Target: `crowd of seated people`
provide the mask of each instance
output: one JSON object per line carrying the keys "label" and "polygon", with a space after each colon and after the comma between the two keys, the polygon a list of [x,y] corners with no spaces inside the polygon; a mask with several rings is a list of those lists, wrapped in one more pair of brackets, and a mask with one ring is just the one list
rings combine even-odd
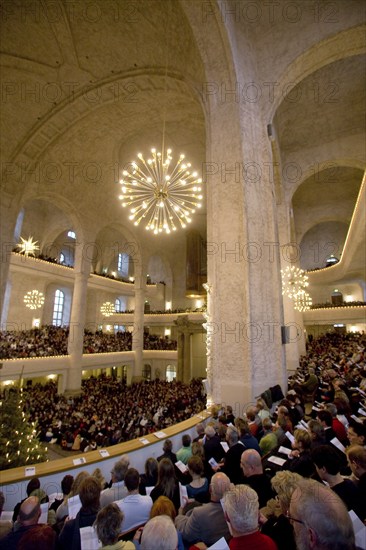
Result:
{"label": "crowd of seated people", "polygon": [[[79,489],[81,508],[74,525],[95,525],[102,544],[120,544],[114,548],[174,550],[196,550],[208,547],[224,537],[231,550],[304,550],[329,548],[356,549],[355,532],[348,512],[352,510],[362,522],[366,521],[366,392],[365,334],[330,334],[312,340],[296,374],[291,377],[288,394],[275,403],[269,403],[267,391],[237,418],[230,406],[216,408],[209,423],[197,425],[197,437],[192,441],[185,436],[175,449],[170,440],[164,440],[163,453],[156,461],[152,456],[148,459],[144,472],[139,475],[128,457],[122,456],[114,467],[106,489],[90,480],[90,475],[85,472]],[[171,386],[163,382],[137,384],[125,402],[121,391],[115,401],[128,410],[132,405],[138,408],[130,414],[138,418],[148,418],[144,403],[152,403],[153,417],[147,420],[160,419],[161,403]],[[114,418],[113,404],[116,388],[113,381],[103,378],[85,382],[85,410],[80,402],[69,403],[68,416],[81,405],[79,419],[81,423],[93,413],[92,424],[99,431],[97,411],[102,410],[89,395],[95,384],[105,396],[103,408],[108,402],[110,418]],[[56,533],[57,541],[49,548],[67,549],[70,545],[67,509],[65,505],[56,517],[49,517],[49,527]],[[108,517],[115,518],[115,527],[109,539],[103,529]],[[19,507],[25,506],[28,519],[31,507],[37,505],[32,494]],[[192,414],[193,408],[187,393],[180,410]],[[176,410],[177,387],[170,392],[172,409]],[[93,507],[87,503],[84,495],[94,493]],[[188,499],[180,497],[180,486],[186,486]],[[132,422],[134,433],[140,435],[142,427]],[[169,410],[169,422],[178,421],[173,413]],[[150,394],[151,384],[156,386],[157,396]],[[151,513],[156,504],[162,516]],[[49,404],[45,403],[43,413],[47,414]],[[0,549],[12,547],[4,546],[4,538],[0,543]],[[139,518],[139,525],[132,521],[134,517]],[[307,407],[310,393],[312,406]],[[164,526],[160,522],[159,517],[164,517]],[[66,495],[60,507],[68,501]]]}
{"label": "crowd of seated people", "polygon": [[[113,378],[102,375],[97,378],[92,377],[82,382],[81,394],[77,397],[67,397],[58,394],[56,384],[51,381],[44,385],[38,384],[24,387],[22,394],[23,406],[31,422],[36,422],[41,440],[61,445],[65,449],[79,451],[91,450],[126,441],[154,432],[184,420],[205,408],[205,397],[201,380],[194,380],[188,385],[176,381],[170,382],[157,380],[150,382],[139,382],[128,386]],[[148,410],[145,403],[149,403]]]}
{"label": "crowd of seated people", "polygon": [[[59,355],[67,355],[67,349],[69,333],[69,327],[58,327],[50,325],[46,325],[41,327],[28,330],[14,331],[0,331],[0,359],[10,359],[36,357],[45,357]],[[132,349],[132,332],[118,332],[115,334],[111,334],[100,331],[92,332],[85,329],[84,334],[83,353],[87,354],[92,353],[103,353],[129,351]],[[164,337],[151,334],[145,332],[143,340],[144,349],[177,350],[177,342],[165,336]]]}

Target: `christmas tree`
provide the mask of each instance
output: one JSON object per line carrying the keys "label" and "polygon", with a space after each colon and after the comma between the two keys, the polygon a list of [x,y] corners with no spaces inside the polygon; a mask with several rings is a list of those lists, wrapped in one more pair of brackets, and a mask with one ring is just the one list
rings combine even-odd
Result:
{"label": "christmas tree", "polygon": [[37,437],[36,427],[34,423],[31,423],[23,410],[22,389],[11,389],[0,402],[0,447],[1,451],[0,458],[0,469],[3,470],[43,462],[47,460],[47,450],[42,446]]}

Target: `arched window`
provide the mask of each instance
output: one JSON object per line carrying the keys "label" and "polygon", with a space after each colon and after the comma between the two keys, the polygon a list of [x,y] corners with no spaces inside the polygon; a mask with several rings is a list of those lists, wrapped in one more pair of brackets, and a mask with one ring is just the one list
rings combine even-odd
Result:
{"label": "arched window", "polygon": [[59,261],[60,263],[64,263],[65,261],[65,256],[63,252],[61,252],[59,256]]}
{"label": "arched window", "polygon": [[121,302],[119,298],[118,297],[115,301],[115,310],[117,313],[121,312]]}
{"label": "arched window", "polygon": [[73,239],[76,239],[76,235],[74,231],[70,230],[69,232],[68,230],[67,236]]}
{"label": "arched window", "polygon": [[58,288],[55,293],[53,312],[52,324],[55,326],[61,326],[62,324],[64,305],[65,294],[60,290]]}
{"label": "arched window", "polygon": [[167,365],[166,370],[166,381],[171,382],[176,379],[176,366],[172,365]]}
{"label": "arched window", "polygon": [[118,256],[118,262],[117,269],[120,276],[124,277],[128,277],[129,271],[129,255],[125,253],[119,253]]}

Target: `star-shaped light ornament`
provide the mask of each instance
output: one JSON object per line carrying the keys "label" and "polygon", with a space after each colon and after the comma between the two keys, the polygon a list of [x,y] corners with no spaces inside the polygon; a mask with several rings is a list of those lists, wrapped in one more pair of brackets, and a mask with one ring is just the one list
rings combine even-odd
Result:
{"label": "star-shaped light ornament", "polygon": [[26,256],[35,254],[35,252],[39,250],[38,241],[33,241],[33,237],[31,236],[27,239],[22,238],[24,237],[20,237],[21,241],[17,246],[19,249],[20,253],[26,255]]}

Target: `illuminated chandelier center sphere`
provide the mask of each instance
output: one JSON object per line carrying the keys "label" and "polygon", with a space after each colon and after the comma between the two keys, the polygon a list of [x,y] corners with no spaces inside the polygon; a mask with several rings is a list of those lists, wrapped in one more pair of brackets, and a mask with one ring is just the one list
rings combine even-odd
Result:
{"label": "illuminated chandelier center sphere", "polygon": [[197,177],[197,172],[190,172],[191,164],[184,161],[184,155],[180,155],[175,167],[172,163],[171,149],[167,149],[165,157],[153,147],[151,151],[153,157],[145,160],[142,154],[138,153],[138,160],[129,164],[128,169],[123,171],[120,181],[122,193],[119,197],[123,207],[128,207],[130,212],[129,219],[137,226],[141,223],[155,234],[164,232],[168,234],[180,227],[185,228],[192,220],[191,216],[195,213],[196,208],[201,208],[202,192],[202,179]]}

